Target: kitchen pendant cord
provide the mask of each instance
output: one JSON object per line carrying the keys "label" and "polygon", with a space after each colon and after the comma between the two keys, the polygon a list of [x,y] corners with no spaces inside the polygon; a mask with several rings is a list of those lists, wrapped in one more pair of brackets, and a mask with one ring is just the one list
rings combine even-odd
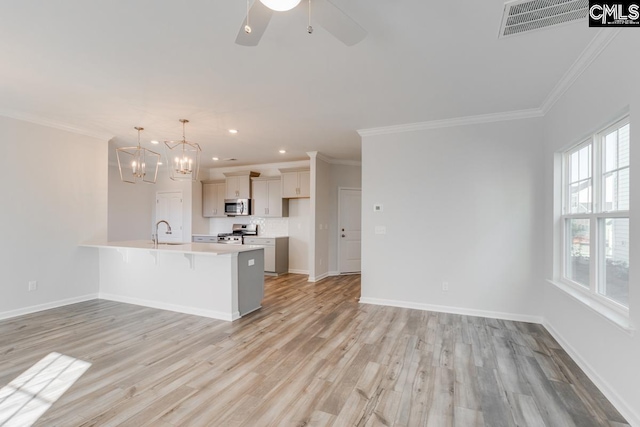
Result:
{"label": "kitchen pendant cord", "polygon": [[310,34],[312,34],[313,30],[313,28],[311,24],[311,0],[309,0],[308,15],[308,25],[307,32]]}

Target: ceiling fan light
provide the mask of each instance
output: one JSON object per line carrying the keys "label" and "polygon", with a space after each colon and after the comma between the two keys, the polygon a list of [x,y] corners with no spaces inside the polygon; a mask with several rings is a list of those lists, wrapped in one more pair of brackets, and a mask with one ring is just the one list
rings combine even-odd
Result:
{"label": "ceiling fan light", "polygon": [[300,3],[300,0],[260,0],[264,5],[271,9],[275,11],[287,11],[292,9]]}

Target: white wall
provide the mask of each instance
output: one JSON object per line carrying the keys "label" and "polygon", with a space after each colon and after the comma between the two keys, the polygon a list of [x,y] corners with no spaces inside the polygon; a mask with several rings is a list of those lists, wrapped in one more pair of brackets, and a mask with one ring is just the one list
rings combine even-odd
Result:
{"label": "white wall", "polygon": [[[640,33],[623,29],[616,38],[579,78],[544,118],[546,181],[545,237],[546,243],[544,248],[546,277],[553,278],[553,228],[555,219],[553,212],[553,153],[559,151],[587,136],[612,120],[620,113],[629,107],[631,118],[631,163],[630,274],[630,321],[637,327],[640,323],[640,288],[638,280],[640,268],[640,234],[638,226],[640,222],[640,181],[634,178],[640,172],[640,151],[638,143],[640,124],[640,87],[634,83],[640,74],[640,60],[637,55],[629,54],[636,51],[640,41]],[[637,385],[640,380],[640,334],[632,335],[590,309],[547,281],[541,279],[537,285],[543,290],[544,317],[547,326],[598,385],[633,425],[640,425],[640,394],[637,390]]]}
{"label": "white wall", "polygon": [[110,141],[108,151],[110,157],[108,172],[108,241],[116,241],[150,239],[149,227],[153,220],[152,210],[155,199],[155,193],[156,185],[144,183],[130,184],[121,181],[115,153],[115,146]]}
{"label": "white wall", "polygon": [[311,178],[311,205],[314,210],[312,213],[312,224],[315,224],[315,235],[313,239],[314,249],[310,263],[314,262],[314,269],[310,273],[309,281],[317,281],[329,275],[329,224],[332,211],[331,206],[331,164],[319,157],[311,158],[312,166],[311,170],[312,176],[315,172],[315,179]]}
{"label": "white wall", "polygon": [[[3,152],[0,161],[3,177],[0,181],[0,192],[5,200],[0,211],[0,221],[3,226],[3,236],[0,242],[0,256],[2,260],[2,284],[0,292],[0,318],[12,316],[97,296],[99,283],[97,251],[78,247],[80,243],[90,240],[105,240],[107,232],[107,142],[92,138],[8,118],[0,117],[0,139]],[[28,293],[28,283],[31,279],[39,282],[37,291]]]}
{"label": "white wall", "polygon": [[338,207],[339,195],[338,188],[361,188],[362,182],[362,169],[360,165],[331,164],[330,176],[329,201],[329,206],[330,210],[328,235],[329,241],[329,264],[328,266],[330,274],[337,274],[339,271],[338,261],[339,227],[339,214]]}
{"label": "white wall", "polygon": [[[539,286],[542,276],[539,232],[542,227],[543,206],[542,155],[540,145],[539,118],[423,131],[417,131],[364,137],[362,144],[363,229],[362,300],[366,302],[478,314],[505,318],[537,320],[541,311]],[[374,226],[386,226],[386,234],[374,234]],[[383,204],[384,212],[373,213],[373,204]],[[449,292],[442,292],[442,281],[449,282]]]}
{"label": "white wall", "polygon": [[[141,182],[135,184],[123,183],[120,179],[117,165],[111,160],[109,170],[108,241],[137,240],[141,239],[150,240],[155,230],[155,201],[157,192],[181,191],[183,196],[183,241],[190,242],[192,233],[204,233],[208,232],[209,223],[201,215],[201,183],[190,181],[174,181],[170,179],[170,172],[161,166],[159,170],[156,184],[152,184]],[[116,148],[109,144],[109,157],[113,156]],[[171,224],[173,228],[176,224]]]}
{"label": "white wall", "polygon": [[199,180],[191,183],[191,189],[192,198],[191,203],[191,213],[192,225],[191,234],[208,234],[210,227],[210,223],[209,219],[202,216],[202,182]]}

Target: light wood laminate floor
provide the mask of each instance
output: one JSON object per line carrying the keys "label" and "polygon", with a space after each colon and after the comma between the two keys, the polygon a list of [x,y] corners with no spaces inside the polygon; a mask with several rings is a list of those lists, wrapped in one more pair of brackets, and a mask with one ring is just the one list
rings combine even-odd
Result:
{"label": "light wood laminate floor", "polygon": [[361,426],[599,426],[620,427],[628,424],[541,325],[359,304],[360,276],[331,277],[315,284],[306,282],[306,275],[289,275],[267,279],[263,309],[232,323],[97,299],[0,322],[0,388],[53,351],[92,363],[89,369],[35,424],[42,426]]}

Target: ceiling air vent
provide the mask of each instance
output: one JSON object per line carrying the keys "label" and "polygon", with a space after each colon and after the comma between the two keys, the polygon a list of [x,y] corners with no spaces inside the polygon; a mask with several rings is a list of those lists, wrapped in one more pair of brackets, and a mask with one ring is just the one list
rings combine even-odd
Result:
{"label": "ceiling air vent", "polygon": [[531,0],[527,1],[517,0],[505,4],[503,17],[499,37],[501,38],[558,25],[586,18],[588,12],[589,0]]}

